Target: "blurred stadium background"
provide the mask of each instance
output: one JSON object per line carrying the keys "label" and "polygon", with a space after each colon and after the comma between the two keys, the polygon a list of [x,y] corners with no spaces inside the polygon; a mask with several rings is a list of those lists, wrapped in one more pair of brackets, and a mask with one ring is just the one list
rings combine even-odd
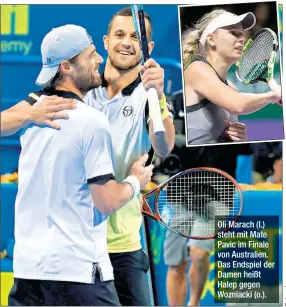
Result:
{"label": "blurred stadium background", "polygon": [[[40,45],[43,37],[51,28],[69,23],[79,24],[85,27],[93,38],[99,53],[106,58],[106,54],[103,48],[102,37],[106,32],[108,23],[113,14],[124,6],[120,5],[19,5],[1,5],[1,111],[6,109],[25,98],[29,93],[38,89],[34,83],[41,66]],[[154,182],[150,184],[150,189],[166,177],[191,166],[192,155],[196,155],[196,149],[185,147],[184,107],[183,109],[178,14],[177,5],[144,5],[145,9],[153,20],[155,48],[152,56],[165,68],[166,81],[165,86],[165,92],[173,100],[175,108],[176,145],[171,155],[165,159],[156,159]],[[265,183],[266,179],[274,173],[273,166],[274,162],[281,159],[282,151],[282,144],[278,142],[252,145],[247,155],[238,155],[236,177],[239,182],[244,184],[245,214],[256,215],[258,204],[261,215],[281,215],[282,206],[282,183]],[[17,168],[20,149],[18,134],[11,137],[1,138],[1,261],[1,306],[7,305],[7,295],[13,282],[12,269],[14,238],[14,203],[17,191]],[[165,229],[145,218],[146,231],[142,227],[143,243],[146,250],[148,244],[151,263],[150,290],[154,295],[154,304],[159,305],[167,305],[166,288],[165,283],[167,267],[164,263],[163,254],[163,244],[165,237]],[[255,114],[241,119],[248,124],[253,123],[265,126],[269,130],[274,129],[269,126],[273,121],[278,129],[282,134],[282,110],[276,106],[270,106]],[[214,281],[213,274],[214,264],[212,259],[210,275],[203,294],[201,305],[214,305]],[[190,17],[195,18],[194,14],[184,11],[182,23],[191,22]],[[248,4],[243,12],[256,9],[253,4]],[[269,20],[269,27],[275,30],[275,22]],[[272,10],[268,20],[274,19]],[[265,90],[257,86],[254,91]],[[276,72],[280,68],[278,59]],[[281,275],[279,267],[277,273]],[[256,132],[261,132],[260,127]],[[279,245],[280,240],[275,241]]]}

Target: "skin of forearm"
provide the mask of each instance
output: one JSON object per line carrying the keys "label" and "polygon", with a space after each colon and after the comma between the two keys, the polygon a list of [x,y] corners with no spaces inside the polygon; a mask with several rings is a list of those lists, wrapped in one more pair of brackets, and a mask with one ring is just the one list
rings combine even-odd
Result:
{"label": "skin of forearm", "polygon": [[116,211],[118,210],[128,202],[129,202],[133,194],[133,190],[130,184],[126,183],[121,183],[123,184],[117,184],[115,189],[114,193],[112,193],[110,201],[107,203],[109,204],[108,208],[109,214],[111,214]]}
{"label": "skin of forearm", "polygon": [[239,114],[249,114],[254,112],[260,109],[274,101],[276,97],[275,93],[271,92],[267,92],[267,93],[258,94],[246,93],[240,93],[241,97]]}
{"label": "skin of forearm", "polygon": [[129,202],[133,194],[133,190],[130,184],[126,183],[117,184],[115,180],[111,180],[102,186],[98,186],[96,187],[92,185],[90,186],[94,203],[96,208],[104,215],[109,215],[116,211],[128,202]]}
{"label": "skin of forearm", "polygon": [[169,117],[163,121],[163,124],[165,129],[165,133],[161,135],[156,136],[153,132],[153,124],[152,120],[150,121],[149,134],[151,141],[153,147],[157,155],[161,157],[166,157],[172,150],[174,146],[175,138],[175,130],[174,125],[172,119]]}
{"label": "skin of forearm", "polygon": [[4,136],[9,136],[14,134],[24,127],[31,123],[30,116],[31,115],[27,112],[23,112],[8,110],[4,110],[6,111],[1,112],[1,135]]}

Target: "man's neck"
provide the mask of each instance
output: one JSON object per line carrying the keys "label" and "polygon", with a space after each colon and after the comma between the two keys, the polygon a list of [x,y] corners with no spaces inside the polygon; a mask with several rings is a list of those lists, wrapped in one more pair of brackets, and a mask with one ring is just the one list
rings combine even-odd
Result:
{"label": "man's neck", "polygon": [[85,94],[86,93],[83,93],[79,90],[72,84],[68,82],[64,83],[63,83],[57,86],[56,85],[56,90],[67,91],[71,92],[75,94],[81,98],[82,99],[84,98]]}
{"label": "man's neck", "polygon": [[107,94],[109,98],[112,98],[135,80],[138,76],[139,70],[138,66],[130,70],[119,70],[113,66],[111,64],[109,60],[107,60],[107,61],[104,72],[104,77],[107,83],[106,88]]}

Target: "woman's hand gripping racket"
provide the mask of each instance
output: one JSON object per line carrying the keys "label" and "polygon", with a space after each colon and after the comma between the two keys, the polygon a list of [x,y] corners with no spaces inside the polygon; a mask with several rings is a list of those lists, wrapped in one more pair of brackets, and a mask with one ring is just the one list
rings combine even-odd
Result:
{"label": "woman's hand gripping racket", "polygon": [[[242,212],[243,204],[242,192],[237,182],[228,174],[220,170],[213,168],[194,168],[179,173],[169,179],[160,185],[155,189],[143,195],[142,213],[159,222],[171,230],[185,237],[196,239],[208,239],[215,238],[217,234],[229,230],[238,219]],[[148,203],[149,196],[155,196],[153,211]],[[217,228],[215,224],[215,220],[225,221],[223,228]]]}
{"label": "woman's hand gripping racket", "polygon": [[[132,16],[137,36],[141,51],[143,63],[147,61],[149,57],[148,45],[146,31],[143,7],[142,5],[131,5]],[[147,92],[148,98],[149,110],[153,123],[153,129],[155,135],[160,135],[165,133],[165,130],[162,119],[158,96],[157,92],[155,88],[150,88]]]}
{"label": "woman's hand gripping racket", "polygon": [[282,94],[281,90],[281,86],[277,84],[276,80],[274,78],[274,67],[276,56],[278,49],[278,44],[277,35],[271,29],[265,28],[258,31],[253,37],[248,40],[243,49],[243,53],[241,59],[236,65],[236,75],[239,80],[246,85],[255,83],[259,81],[265,82],[269,85],[270,89],[276,93],[280,98],[278,104],[282,105],[281,98]]}

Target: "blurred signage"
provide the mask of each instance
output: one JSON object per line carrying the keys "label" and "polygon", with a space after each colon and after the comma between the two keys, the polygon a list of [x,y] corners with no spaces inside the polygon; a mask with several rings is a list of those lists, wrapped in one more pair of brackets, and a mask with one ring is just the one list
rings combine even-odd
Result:
{"label": "blurred signage", "polygon": [[29,38],[29,30],[30,32],[29,24],[30,20],[29,9],[29,5],[1,5],[1,33],[2,37],[1,42],[1,54],[9,53],[10,54],[27,55],[30,53],[33,42]]}

